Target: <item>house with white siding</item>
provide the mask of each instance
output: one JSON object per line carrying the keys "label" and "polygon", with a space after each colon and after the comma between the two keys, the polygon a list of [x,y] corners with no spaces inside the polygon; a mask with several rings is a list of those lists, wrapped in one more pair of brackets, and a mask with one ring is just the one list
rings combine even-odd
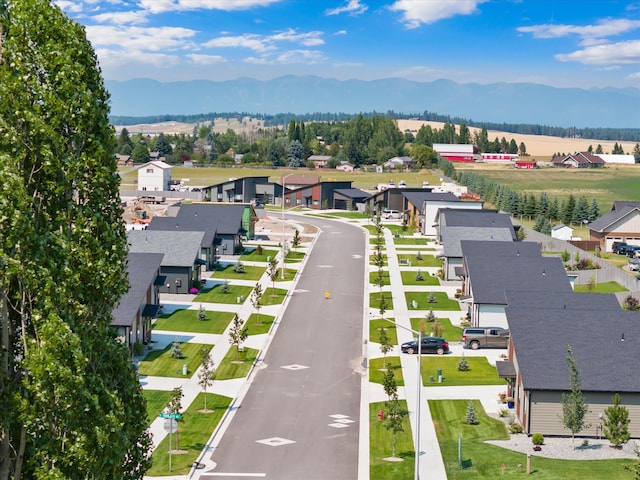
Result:
{"label": "house with white siding", "polygon": [[169,191],[171,182],[171,170],[172,166],[162,161],[150,161],[138,167],[138,191]]}

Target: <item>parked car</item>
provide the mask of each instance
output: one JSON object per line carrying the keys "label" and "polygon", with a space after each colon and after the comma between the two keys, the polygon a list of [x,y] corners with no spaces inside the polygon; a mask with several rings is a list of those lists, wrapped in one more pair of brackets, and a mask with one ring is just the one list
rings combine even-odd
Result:
{"label": "parked car", "polygon": [[640,252],[640,246],[634,245],[627,245],[624,251],[624,252],[628,257],[633,258],[636,256],[636,252]]}
{"label": "parked car", "polygon": [[509,343],[509,330],[498,327],[467,327],[469,328],[464,328],[461,340],[464,345],[474,350],[482,347],[497,348],[507,348]]}
{"label": "parked car", "polygon": [[616,254],[620,254],[619,249],[623,248],[627,246],[627,243],[625,242],[613,242],[612,247],[612,252]]}
{"label": "parked car", "polygon": [[401,214],[398,210],[384,209],[381,215],[383,219],[399,219],[401,218]]}
{"label": "parked car", "polygon": [[631,271],[640,271],[640,261],[636,260],[630,260],[628,264],[628,269]]}
{"label": "parked car", "polygon": [[[449,352],[449,347],[448,343],[444,338],[438,337],[429,337],[421,337],[421,353],[435,353],[439,355],[442,355]],[[416,340],[412,340],[401,345],[401,350],[403,353],[414,354],[418,354],[418,346]]]}

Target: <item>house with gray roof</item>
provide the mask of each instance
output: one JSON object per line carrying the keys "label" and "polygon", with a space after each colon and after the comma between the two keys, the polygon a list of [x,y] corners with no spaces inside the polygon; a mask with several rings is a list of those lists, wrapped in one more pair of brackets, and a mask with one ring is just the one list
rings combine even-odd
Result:
{"label": "house with gray roof", "polygon": [[463,277],[464,271],[462,270],[463,262],[463,254],[461,246],[461,241],[465,240],[480,241],[513,242],[513,234],[512,229],[500,227],[480,227],[470,228],[462,226],[453,226],[441,228],[441,236],[443,267],[444,280],[458,280]]}
{"label": "house with gray roof", "polygon": [[538,291],[571,293],[573,290],[561,259],[556,257],[528,256],[515,254],[511,251],[509,255],[495,256],[489,256],[481,255],[464,257],[464,273],[465,279],[463,292],[466,300],[469,304],[469,320],[473,326],[498,326],[510,329],[505,312],[507,302],[505,291],[516,289],[527,291]]}
{"label": "house with gray roof", "polygon": [[430,192],[434,188],[430,186],[425,188],[405,188],[391,187],[375,192],[368,197],[365,202],[365,209],[374,215],[379,214],[385,209],[397,210],[398,211],[404,213],[408,205],[406,194],[413,193],[421,193]]}
{"label": "house with gray roof", "polygon": [[247,177],[235,178],[217,184],[208,186],[203,188],[203,200],[211,202],[236,203],[248,203],[273,204],[276,198],[282,198],[282,187],[276,183],[270,182],[268,176],[251,176]]}
{"label": "house with gray roof", "polygon": [[347,188],[345,189],[336,189],[333,193],[333,209],[350,210],[360,210],[364,211],[364,200],[369,197],[370,193],[357,188]]}
{"label": "house with gray roof", "polygon": [[501,228],[510,228],[513,232],[512,237],[515,241],[517,237],[516,233],[519,228],[519,224],[514,223],[510,215],[505,213],[500,213],[494,210],[484,210],[461,208],[448,208],[444,209],[439,209],[434,222],[437,226],[437,240],[441,243],[441,228],[454,226],[461,227],[478,227]]}
{"label": "house with gray roof", "polygon": [[515,413],[527,434],[540,433],[546,436],[565,436],[571,433],[562,425],[563,405],[562,396],[571,390],[570,374],[566,359],[569,345],[581,376],[581,388],[588,410],[585,420],[591,427],[580,432],[578,436],[592,437],[603,432],[595,430],[602,427],[601,416],[612,403],[612,396],[617,393],[621,396],[621,405],[628,409],[630,420],[629,431],[632,438],[640,438],[640,358],[637,347],[640,341],[639,314],[633,311],[624,311],[619,308],[609,309],[590,308],[598,302],[590,299],[585,306],[579,301],[559,306],[559,302],[552,302],[548,308],[544,304],[532,309],[528,306],[516,308],[510,303],[505,310],[510,330],[509,361],[497,362],[499,371],[512,370],[510,394],[515,400]]}
{"label": "house with gray roof", "polygon": [[165,282],[159,289],[159,293],[188,293],[194,281],[200,279],[200,270],[207,262],[200,257],[202,241],[205,233],[200,231],[131,230],[127,234],[130,253],[159,253],[164,255],[160,265],[160,274],[166,277]]}
{"label": "house with gray roof", "polygon": [[160,267],[164,255],[160,253],[135,253],[129,252],[127,259],[127,272],[129,284],[129,289],[112,312],[113,318],[111,325],[118,331],[118,339],[125,343],[132,354],[135,343],[146,344],[151,340],[152,321],[157,317],[159,306],[159,289],[165,282],[166,278],[160,274]]}
{"label": "house with gray roof", "polygon": [[476,211],[483,209],[484,202],[480,201],[463,200],[458,196],[451,192],[424,192],[420,206],[421,214],[423,218],[421,226],[421,232],[425,235],[431,237],[436,237],[437,233],[437,225],[440,209],[459,209]]}
{"label": "house with gray roof", "polygon": [[205,262],[207,269],[211,269],[218,256],[224,254],[232,254],[241,247],[243,238],[253,239],[255,231],[255,224],[258,220],[253,206],[249,204],[193,203],[181,205],[174,217],[154,217],[148,226],[148,230],[161,231],[189,231],[204,232],[201,248],[201,257]]}
{"label": "house with gray roof", "polygon": [[[284,193],[284,208],[303,207],[313,209],[324,209],[331,208],[334,204],[334,195],[337,190],[352,189],[352,181],[324,181],[291,190]],[[287,185],[289,185],[289,179],[287,179]]]}
{"label": "house with gray roof", "polygon": [[612,251],[613,242],[625,242],[631,245],[640,245],[640,202],[620,201],[615,201],[611,210],[588,225],[589,233],[589,240],[599,242],[601,248],[608,252]]}

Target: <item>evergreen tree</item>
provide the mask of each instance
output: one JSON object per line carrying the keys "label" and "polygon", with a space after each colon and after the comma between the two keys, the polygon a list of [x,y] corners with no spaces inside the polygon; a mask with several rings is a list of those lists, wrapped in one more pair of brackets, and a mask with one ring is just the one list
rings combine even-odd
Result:
{"label": "evergreen tree", "polygon": [[613,405],[605,409],[603,427],[603,432],[607,439],[616,447],[618,447],[629,440],[630,436],[629,429],[630,420],[629,416],[629,412],[627,408],[620,405],[621,401],[620,395],[617,392],[613,397]]}
{"label": "evergreen tree", "polygon": [[469,425],[475,425],[479,424],[479,422],[473,401],[469,401],[467,405],[467,407],[465,419],[465,423]]}
{"label": "evergreen tree", "polygon": [[162,132],[156,139],[154,143],[154,149],[158,152],[160,156],[169,156],[172,152],[172,146]]}
{"label": "evergreen tree", "polygon": [[586,199],[583,195],[578,200],[574,209],[572,217],[572,223],[577,225],[581,225],[584,220],[588,220],[590,216],[590,209]]}
{"label": "evergreen tree", "polygon": [[625,469],[626,469],[631,472],[633,476],[633,480],[640,480],[640,449],[636,449],[635,452],[637,457],[634,461],[634,462],[628,465],[624,465]]}
{"label": "evergreen tree", "polygon": [[562,212],[562,222],[567,226],[571,225],[576,205],[575,197],[571,193],[565,203],[564,208]]}
{"label": "evergreen tree", "polygon": [[581,380],[579,371],[570,345],[566,345],[568,354],[566,358],[569,371],[571,393],[562,393],[562,403],[563,411],[562,420],[564,427],[571,431],[572,435],[572,444],[576,436],[574,435],[591,426],[584,420],[589,411],[589,406],[585,403],[584,396],[581,390]]}
{"label": "evergreen tree", "polygon": [[118,138],[117,153],[124,155],[130,155],[133,149],[133,143],[126,128],[123,128],[120,133]]}
{"label": "evergreen tree", "polygon": [[596,198],[594,197],[592,201],[591,205],[589,209],[588,218],[589,222],[592,222],[600,217],[601,215],[600,209]]}
{"label": "evergreen tree", "polygon": [[65,478],[116,479],[142,479],[149,466],[151,443],[147,432],[146,403],[127,348],[117,340],[111,326],[113,310],[129,288],[126,270],[127,245],[118,188],[114,132],[109,123],[109,100],[91,44],[86,39],[84,28],[72,21],[48,0],[1,0],[0,9],[0,178],[5,194],[0,197],[0,326],[0,396],[3,412],[0,416],[0,478],[58,479]]}
{"label": "evergreen tree", "polygon": [[304,166],[303,148],[301,143],[297,140],[295,140],[290,143],[287,153],[287,166],[295,168]]}

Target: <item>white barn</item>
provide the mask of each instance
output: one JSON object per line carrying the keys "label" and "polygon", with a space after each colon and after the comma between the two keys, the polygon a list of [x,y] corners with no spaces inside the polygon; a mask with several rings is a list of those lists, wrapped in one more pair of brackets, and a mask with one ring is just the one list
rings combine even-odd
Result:
{"label": "white barn", "polygon": [[634,155],[626,154],[597,154],[606,164],[635,164],[635,159]]}

